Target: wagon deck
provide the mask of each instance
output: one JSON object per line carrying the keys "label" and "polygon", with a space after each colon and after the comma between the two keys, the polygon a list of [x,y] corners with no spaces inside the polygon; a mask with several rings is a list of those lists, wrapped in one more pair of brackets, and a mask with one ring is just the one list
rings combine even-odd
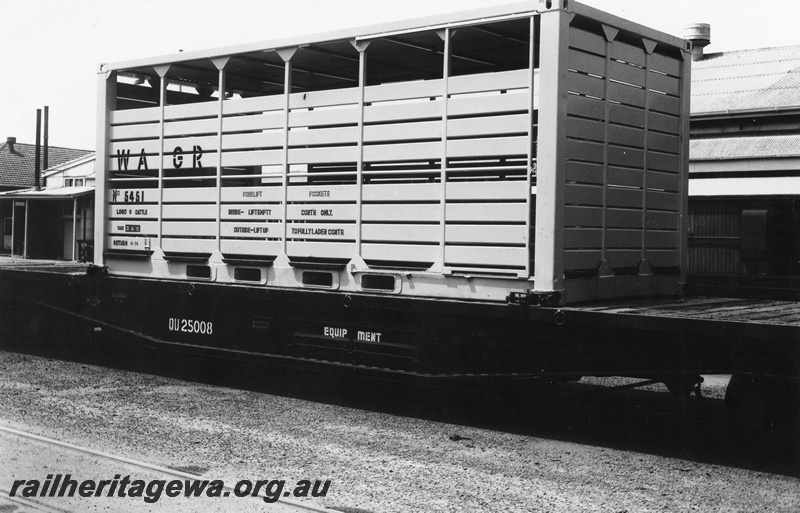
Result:
{"label": "wagon deck", "polygon": [[[571,312],[598,313],[617,316],[632,316],[679,319],[710,322],[721,322],[760,325],[800,327],[800,302],[768,299],[725,297],[690,296],[678,298],[629,298],[606,301],[589,302],[562,308],[563,311]],[[42,260],[27,260],[3,258],[0,261],[0,273],[10,270],[17,271],[78,275],[87,274],[88,263],[73,262]]]}
{"label": "wagon deck", "polygon": [[593,304],[589,303],[573,308],[584,311],[618,315],[634,315],[639,316],[672,318],[713,322],[777,325],[800,327],[800,302],[759,299],[750,299],[711,297],[692,297],[681,299],[618,300],[609,303]]}

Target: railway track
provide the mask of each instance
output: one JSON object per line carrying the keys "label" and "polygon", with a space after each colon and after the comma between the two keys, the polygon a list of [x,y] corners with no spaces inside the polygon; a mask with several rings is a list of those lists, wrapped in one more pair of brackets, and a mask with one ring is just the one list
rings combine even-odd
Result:
{"label": "railway track", "polygon": [[[52,507],[39,501],[17,497],[13,497],[9,495],[10,491],[5,488],[0,488],[0,511],[6,511],[2,509],[4,500],[12,504],[8,505],[12,508],[16,507],[21,509],[21,513],[31,511],[50,513],[70,513],[70,510]],[[8,508],[11,512],[16,510]]]}
{"label": "railway track", "polygon": [[[81,511],[86,509],[85,504],[80,505],[81,497],[54,497],[54,489],[49,495],[43,492],[30,497],[22,496],[25,484],[13,493],[9,486],[17,479],[36,479],[42,481],[43,474],[52,475],[59,471],[63,475],[69,473],[79,481],[85,478],[107,477],[115,474],[124,475],[128,473],[146,481],[176,479],[186,481],[202,481],[211,479],[200,475],[125,457],[54,439],[0,424],[0,453],[6,461],[6,470],[1,474],[3,479],[0,489],[0,507],[5,500],[26,511],[61,512]],[[228,483],[222,487],[221,496],[229,499],[218,500],[210,507],[206,503],[213,499],[201,496],[188,498],[180,495],[175,499],[162,496],[149,506],[160,506],[163,511],[195,511],[199,509],[206,511],[226,511],[233,509],[240,511],[301,512],[324,513],[334,511],[326,508],[281,497],[277,501],[266,504],[267,493],[250,494],[240,497],[235,488]],[[115,511],[135,510],[143,506],[140,500],[126,503],[121,509],[118,496],[97,492],[93,497],[82,499],[88,502],[111,498]],[[26,446],[28,450],[18,454],[14,451]],[[59,461],[59,467],[53,468],[52,461]],[[78,470],[66,471],[74,468],[77,462]],[[37,447],[47,451],[35,451]],[[17,465],[11,465],[14,460],[18,461]],[[64,502],[70,503],[67,507],[63,507]],[[38,470],[29,470],[32,466]],[[104,472],[104,467],[111,469]]]}

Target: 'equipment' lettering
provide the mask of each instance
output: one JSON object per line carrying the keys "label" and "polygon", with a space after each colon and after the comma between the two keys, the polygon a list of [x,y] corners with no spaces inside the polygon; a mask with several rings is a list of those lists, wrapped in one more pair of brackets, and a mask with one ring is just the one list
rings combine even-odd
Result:
{"label": "'equipment' lettering", "polygon": [[324,329],[324,335],[333,338],[346,338],[348,331],[346,328],[339,328],[329,327],[325,326]]}

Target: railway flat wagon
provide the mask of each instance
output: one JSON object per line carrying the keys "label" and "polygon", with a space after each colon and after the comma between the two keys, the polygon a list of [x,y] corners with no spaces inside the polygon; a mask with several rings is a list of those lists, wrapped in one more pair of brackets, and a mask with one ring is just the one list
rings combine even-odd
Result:
{"label": "railway flat wagon", "polygon": [[[20,272],[3,274],[19,292],[86,320],[107,344],[144,344],[172,351],[295,366],[435,378],[466,377],[621,375],[664,379],[674,390],[688,392],[703,372],[797,378],[800,311],[794,303],[733,304],[722,300],[676,300],[685,282],[690,62],[690,43],[573,2],[547,1],[514,4],[399,23],[99,66],[95,264],[90,275],[33,280]],[[743,317],[742,311],[757,311],[762,317]]]}

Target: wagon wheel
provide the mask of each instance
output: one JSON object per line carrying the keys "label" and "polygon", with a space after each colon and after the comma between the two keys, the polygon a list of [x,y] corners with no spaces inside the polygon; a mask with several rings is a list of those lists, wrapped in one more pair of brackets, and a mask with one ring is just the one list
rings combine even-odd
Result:
{"label": "wagon wheel", "polygon": [[800,388],[797,381],[769,377],[734,374],[731,379],[726,390],[725,402],[728,430],[736,439],[747,440],[776,441],[774,442],[790,441],[797,435],[800,418]]}
{"label": "wagon wheel", "polygon": [[702,376],[695,374],[682,374],[664,380],[664,383],[670,392],[674,395],[681,397],[688,397],[692,391],[697,391],[698,398],[700,395],[699,390],[699,386],[703,381]]}

